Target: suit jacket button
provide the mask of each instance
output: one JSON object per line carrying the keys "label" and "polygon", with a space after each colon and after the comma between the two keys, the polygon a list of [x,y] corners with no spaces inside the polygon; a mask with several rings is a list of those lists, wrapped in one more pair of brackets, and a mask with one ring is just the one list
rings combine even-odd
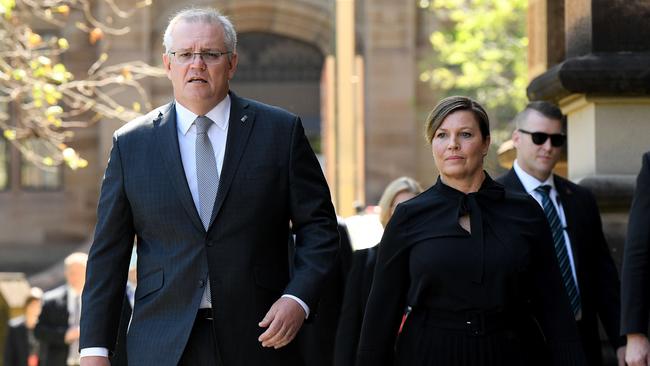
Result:
{"label": "suit jacket button", "polygon": [[199,280],[198,283],[200,288],[202,288],[206,285],[205,284],[206,281],[202,279],[203,280]]}
{"label": "suit jacket button", "polygon": [[212,241],[208,241],[206,245],[209,247],[212,247],[214,244],[214,242]]}

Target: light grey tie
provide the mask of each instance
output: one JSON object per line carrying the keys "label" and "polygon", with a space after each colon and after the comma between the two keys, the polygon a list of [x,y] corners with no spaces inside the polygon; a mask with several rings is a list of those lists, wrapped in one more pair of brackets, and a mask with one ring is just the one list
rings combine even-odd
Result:
{"label": "light grey tie", "polygon": [[[199,202],[199,214],[204,227],[207,230],[209,226],[216,197],[219,183],[219,177],[216,160],[213,148],[207,133],[208,129],[212,126],[213,122],[208,118],[204,116],[198,116],[194,122],[197,130],[196,143],[196,168]],[[211,304],[211,294],[209,280],[208,278],[204,295],[204,299]]]}
{"label": "light grey tie", "polygon": [[196,168],[199,202],[199,214],[204,227],[207,231],[209,225],[217,193],[219,181],[219,177],[216,160],[213,148],[208,136],[207,131],[213,123],[210,119],[204,116],[200,116],[194,121],[197,129],[196,144]]}

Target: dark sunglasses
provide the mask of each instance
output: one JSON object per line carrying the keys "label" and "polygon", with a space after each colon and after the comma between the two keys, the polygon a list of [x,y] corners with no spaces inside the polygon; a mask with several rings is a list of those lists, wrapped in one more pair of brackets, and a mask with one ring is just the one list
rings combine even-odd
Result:
{"label": "dark sunglasses", "polygon": [[539,145],[543,145],[549,137],[551,140],[551,145],[554,147],[559,147],[563,146],[566,140],[566,134],[549,134],[541,132],[532,132],[521,129],[518,129],[520,132],[531,135],[532,140],[534,144]]}

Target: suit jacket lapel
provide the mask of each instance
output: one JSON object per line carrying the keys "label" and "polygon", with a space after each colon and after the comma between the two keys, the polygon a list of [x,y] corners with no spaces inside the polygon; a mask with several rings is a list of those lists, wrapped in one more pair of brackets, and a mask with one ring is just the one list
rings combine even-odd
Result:
{"label": "suit jacket lapel", "polygon": [[168,107],[161,108],[161,112],[153,121],[158,149],[162,157],[168,172],[168,178],[171,182],[187,214],[195,226],[201,230],[205,230],[204,229],[190,192],[181,159],[178,138],[175,108],[174,103],[170,103]]}
{"label": "suit jacket lapel", "polygon": [[[573,254],[573,258],[577,273],[579,266],[579,255],[577,255],[575,231],[575,217],[577,211],[573,197],[573,193],[570,188],[554,175],[554,183],[560,197],[561,208],[563,209],[564,214],[567,225],[567,231],[571,242],[570,246]],[[527,193],[523,185],[513,169],[511,169],[507,174],[504,181],[506,188],[524,193]]]}
{"label": "suit jacket lapel", "polygon": [[238,97],[231,91],[231,106],[228,130],[224,160],[220,177],[219,186],[212,214],[210,225],[211,227],[226,197],[239,164],[240,160],[245,149],[253,126],[255,121],[255,112],[249,107],[249,103],[245,100]]}
{"label": "suit jacket lapel", "polygon": [[504,181],[504,186],[509,190],[522,193],[527,193],[524,187],[516,173],[514,169],[510,169],[506,175]]}
{"label": "suit jacket lapel", "polygon": [[575,220],[579,212],[574,199],[573,192],[563,181],[559,179],[554,174],[554,183],[557,191],[558,191],[561,207],[564,213],[567,228],[566,229],[571,243],[570,247],[572,251],[574,264],[575,264],[576,272],[578,272],[580,254],[579,256],[577,244],[578,240],[576,236],[576,224]]}

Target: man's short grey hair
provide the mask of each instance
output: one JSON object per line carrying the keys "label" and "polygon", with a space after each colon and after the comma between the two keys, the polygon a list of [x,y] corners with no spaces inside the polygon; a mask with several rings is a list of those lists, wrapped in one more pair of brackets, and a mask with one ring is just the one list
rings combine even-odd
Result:
{"label": "man's short grey hair", "polygon": [[236,52],[237,36],[234,26],[227,17],[221,14],[218,10],[211,8],[189,8],[180,11],[171,18],[164,33],[163,40],[163,44],[166,53],[172,52],[171,48],[173,43],[172,34],[173,29],[178,22],[197,23],[220,25],[224,31],[224,41],[227,52]]}

